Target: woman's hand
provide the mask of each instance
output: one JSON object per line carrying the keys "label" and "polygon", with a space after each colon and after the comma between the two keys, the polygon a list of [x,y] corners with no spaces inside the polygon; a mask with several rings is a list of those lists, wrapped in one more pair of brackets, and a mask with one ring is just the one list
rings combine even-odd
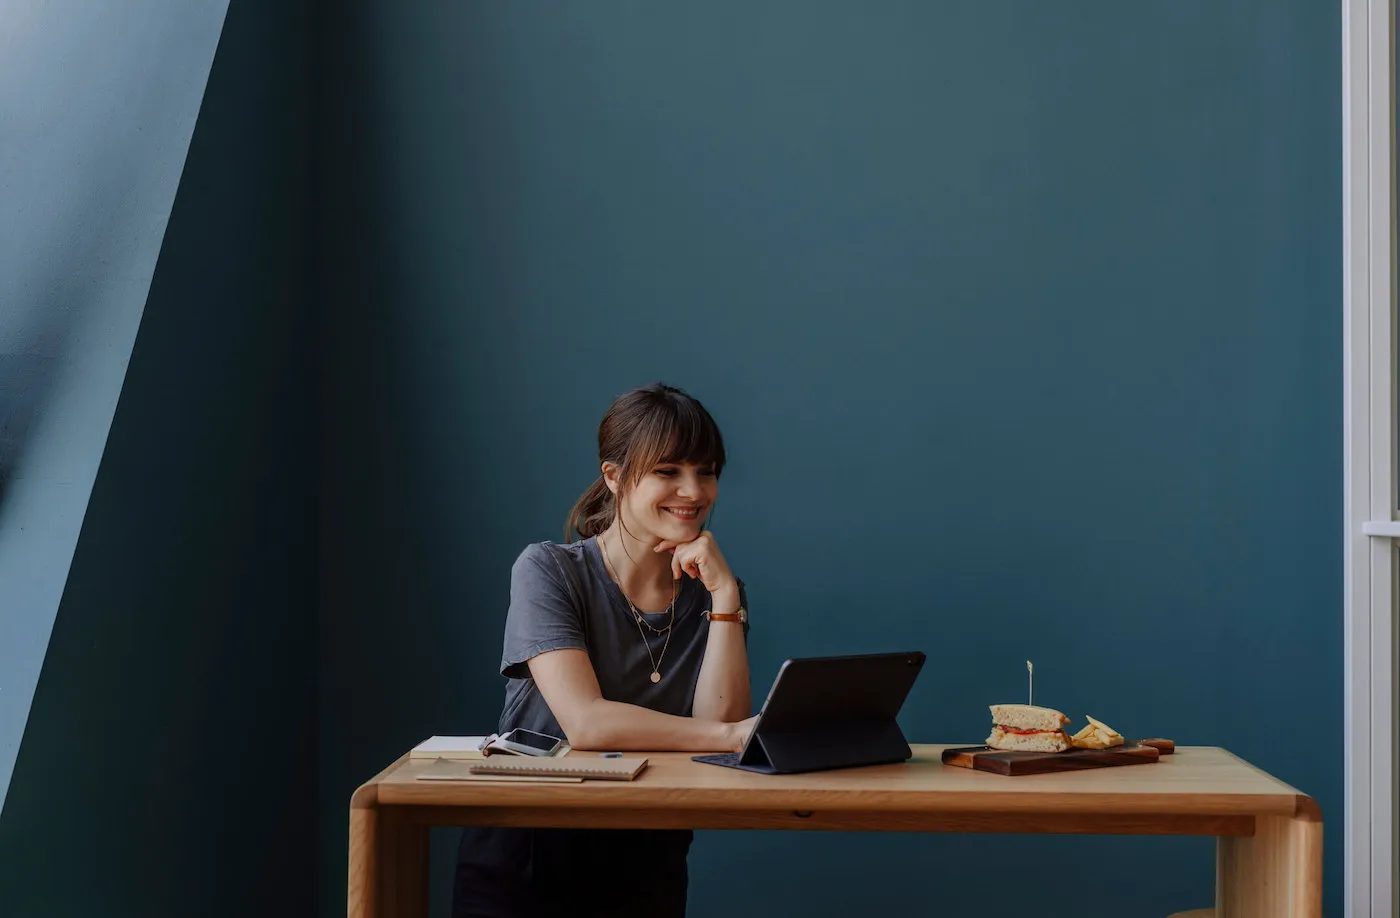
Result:
{"label": "woman's hand", "polygon": [[759,717],[755,715],[743,721],[726,724],[729,729],[729,751],[738,752],[742,751]]}
{"label": "woman's hand", "polygon": [[674,579],[680,579],[683,573],[700,580],[711,595],[733,587],[737,597],[737,583],[717,545],[711,532],[703,531],[694,541],[680,543],[666,539],[656,546],[655,552],[668,551],[672,553],[672,570]]}

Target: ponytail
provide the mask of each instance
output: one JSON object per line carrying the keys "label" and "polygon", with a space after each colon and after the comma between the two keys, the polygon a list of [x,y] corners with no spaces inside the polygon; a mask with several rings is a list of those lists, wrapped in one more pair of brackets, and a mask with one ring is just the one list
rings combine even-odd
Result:
{"label": "ponytail", "polygon": [[611,525],[615,512],[615,502],[612,494],[601,474],[598,479],[585,491],[572,508],[566,522],[565,533],[566,543],[574,541],[572,537],[575,532],[582,538],[588,538],[600,534]]}

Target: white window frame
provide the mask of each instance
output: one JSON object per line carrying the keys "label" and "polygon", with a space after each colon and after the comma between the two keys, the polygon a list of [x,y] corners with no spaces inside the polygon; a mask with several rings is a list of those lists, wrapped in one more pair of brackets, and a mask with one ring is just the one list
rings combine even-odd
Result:
{"label": "white window frame", "polygon": [[1345,583],[1344,587],[1345,757],[1345,913],[1352,918],[1394,918],[1397,914],[1396,879],[1395,738],[1397,551],[1400,547],[1400,512],[1397,508],[1396,429],[1395,257],[1393,58],[1393,0],[1343,0],[1343,203]]}

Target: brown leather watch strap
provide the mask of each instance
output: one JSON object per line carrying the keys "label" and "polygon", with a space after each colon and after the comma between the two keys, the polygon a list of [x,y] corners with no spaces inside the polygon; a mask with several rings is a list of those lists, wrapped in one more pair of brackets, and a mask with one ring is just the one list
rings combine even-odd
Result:
{"label": "brown leather watch strap", "polygon": [[742,622],[742,618],[740,614],[736,612],[734,613],[711,613],[707,616],[710,621],[727,622]]}

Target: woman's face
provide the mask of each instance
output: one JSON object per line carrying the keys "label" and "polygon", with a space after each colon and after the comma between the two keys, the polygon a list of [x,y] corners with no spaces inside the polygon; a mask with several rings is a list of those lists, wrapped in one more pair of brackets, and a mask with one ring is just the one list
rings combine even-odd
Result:
{"label": "woman's face", "polygon": [[[717,496],[717,479],[713,467],[688,463],[661,463],[648,472],[622,497],[621,506],[623,519],[628,531],[638,538],[682,542],[692,541],[700,535],[701,527]],[[618,482],[615,468],[609,463],[604,465],[604,475],[615,494]]]}

